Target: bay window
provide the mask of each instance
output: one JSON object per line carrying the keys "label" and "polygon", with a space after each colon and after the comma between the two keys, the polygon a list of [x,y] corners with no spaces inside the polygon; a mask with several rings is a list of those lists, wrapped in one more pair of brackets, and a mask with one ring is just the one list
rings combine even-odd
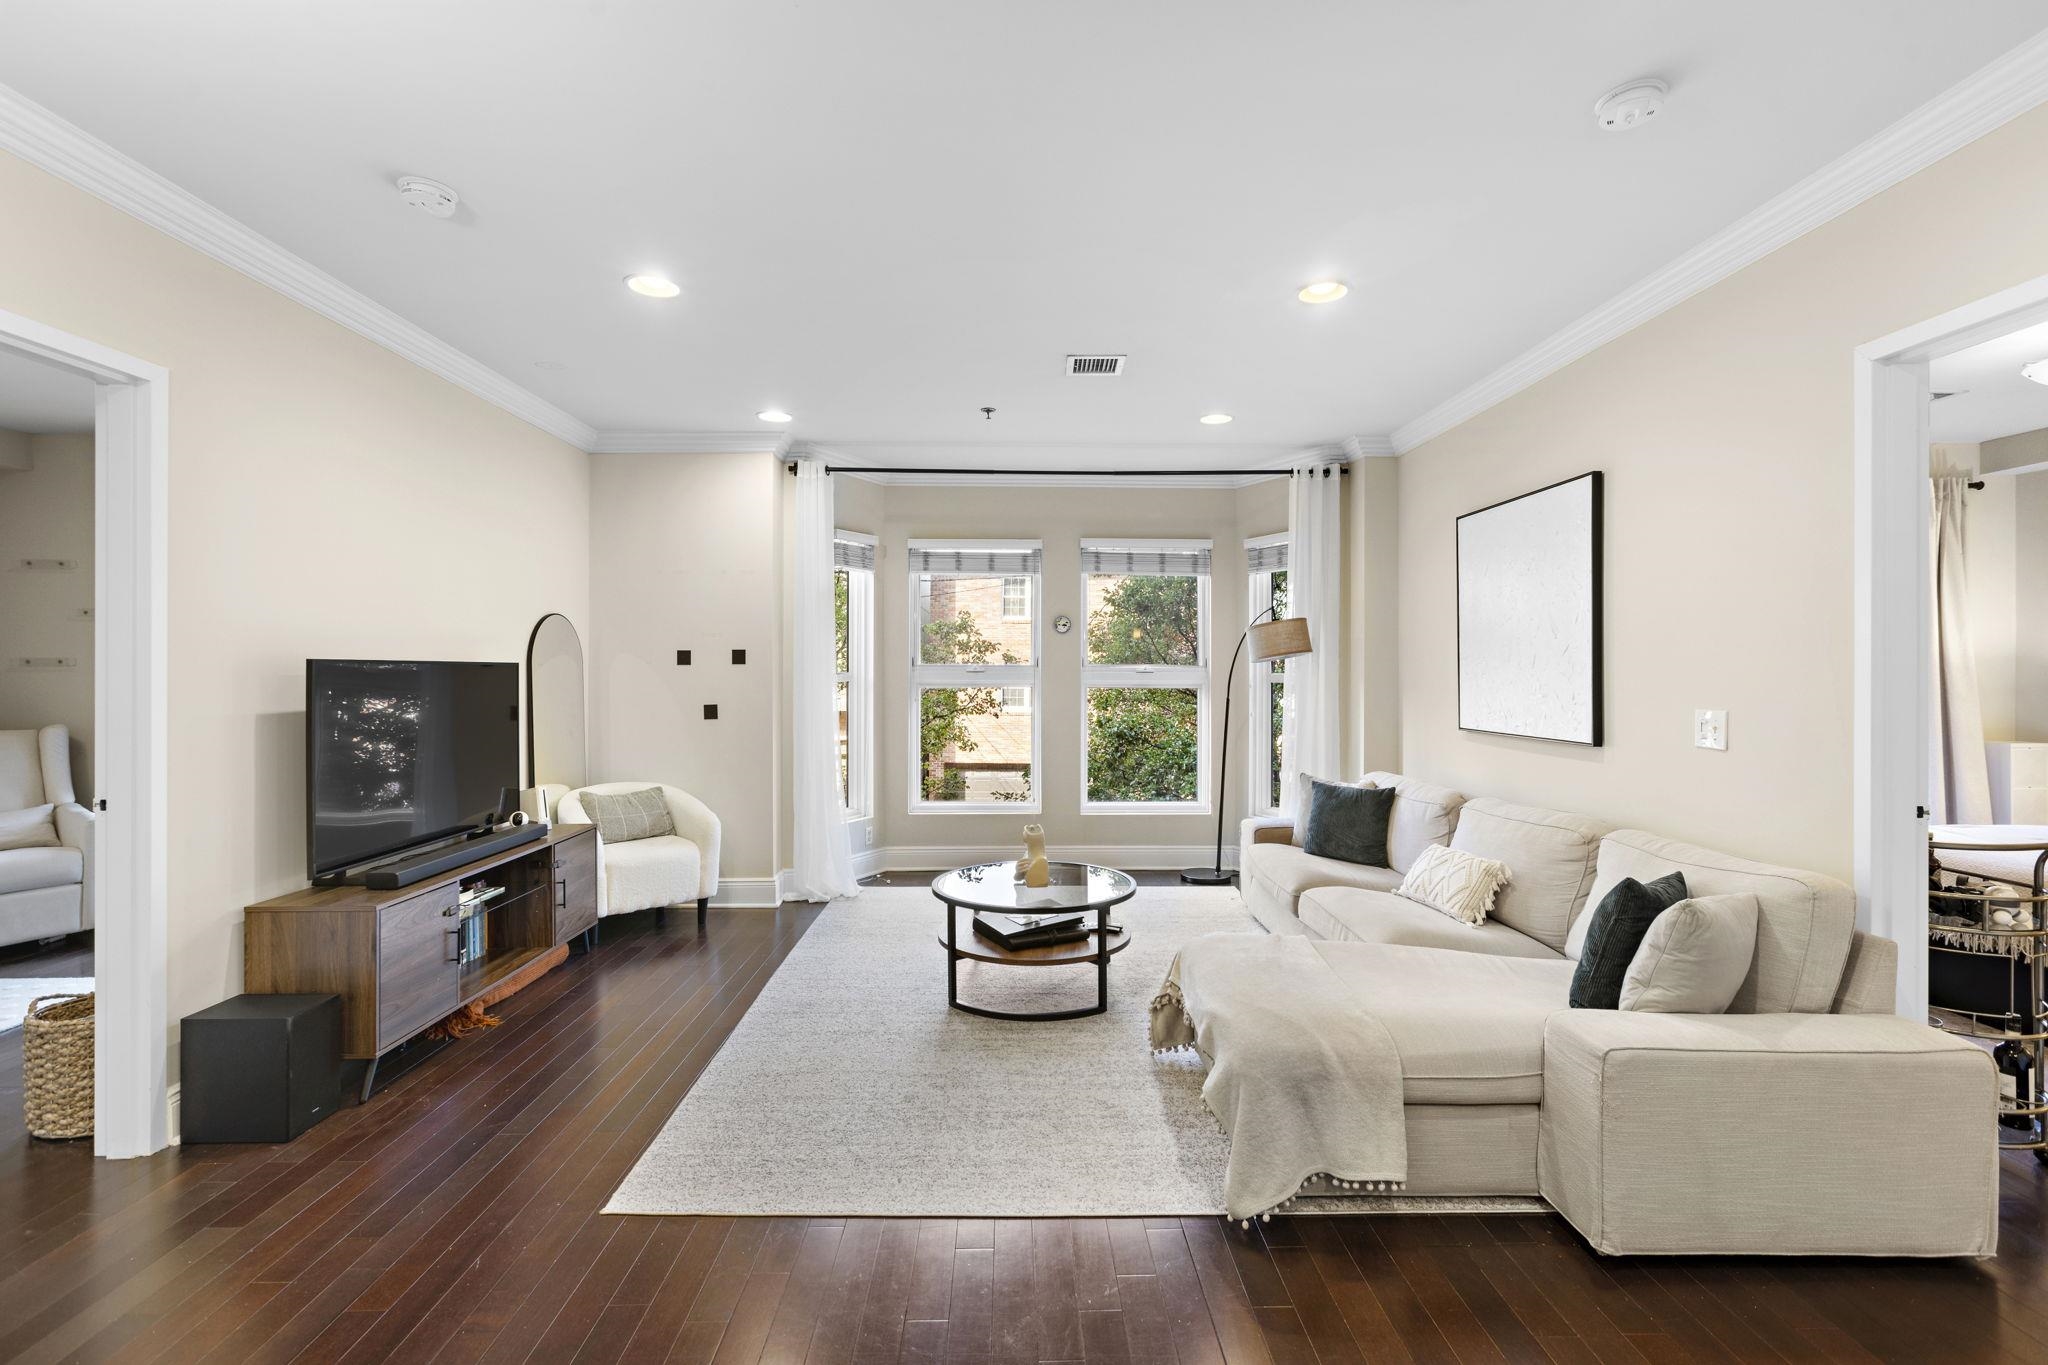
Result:
{"label": "bay window", "polygon": [[1200,810],[1206,808],[1203,755],[1208,705],[1208,627],[1211,544],[1207,541],[1123,540],[1083,541],[1081,558],[1086,595],[1086,632],[1083,662],[1083,810]]}
{"label": "bay window", "polygon": [[1038,811],[1033,776],[1038,764],[1039,739],[1032,699],[1039,682],[1038,604],[1042,546],[1036,541],[912,540],[907,554],[911,602],[910,721],[912,775],[910,805],[912,812],[951,810]]}
{"label": "bay window", "polygon": [[[1281,803],[1281,783],[1286,729],[1284,676],[1287,659],[1253,663],[1250,681],[1251,721],[1247,728],[1252,749],[1249,770],[1251,780],[1250,809],[1263,814],[1278,810]],[[1250,577],[1249,590],[1250,619],[1271,608],[1274,619],[1288,615],[1288,536],[1283,533],[1248,540],[1245,546]]]}

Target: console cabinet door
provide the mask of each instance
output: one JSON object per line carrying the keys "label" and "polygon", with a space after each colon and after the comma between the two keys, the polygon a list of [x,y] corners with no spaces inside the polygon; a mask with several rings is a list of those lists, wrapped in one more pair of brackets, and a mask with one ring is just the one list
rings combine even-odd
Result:
{"label": "console cabinet door", "polygon": [[459,967],[456,961],[458,885],[450,884],[403,901],[383,906],[378,913],[378,1050],[391,1048],[459,1007]]}
{"label": "console cabinet door", "polygon": [[554,846],[555,906],[555,943],[560,944],[594,926],[598,920],[597,879],[598,838],[593,831],[560,842]]}

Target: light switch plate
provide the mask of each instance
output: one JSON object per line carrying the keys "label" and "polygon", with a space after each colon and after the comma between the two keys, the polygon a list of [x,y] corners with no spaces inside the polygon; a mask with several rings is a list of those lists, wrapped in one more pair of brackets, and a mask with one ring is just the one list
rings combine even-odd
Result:
{"label": "light switch plate", "polygon": [[1720,751],[1727,750],[1727,713],[1723,710],[1700,709],[1695,711],[1694,730],[1694,743],[1696,748]]}

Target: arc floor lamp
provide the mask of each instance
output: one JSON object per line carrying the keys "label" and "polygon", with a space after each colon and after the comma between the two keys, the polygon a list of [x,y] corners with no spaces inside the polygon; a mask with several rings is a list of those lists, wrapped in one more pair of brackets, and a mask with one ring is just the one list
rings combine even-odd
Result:
{"label": "arc floor lamp", "polygon": [[1296,617],[1261,620],[1273,614],[1271,606],[1254,618],[1237,645],[1226,682],[1225,707],[1219,754],[1219,772],[1214,793],[1217,815],[1217,828],[1213,866],[1181,870],[1180,879],[1183,883],[1208,886],[1229,884],[1236,874],[1224,869],[1222,855],[1226,784],[1230,746],[1230,724],[1236,668],[1249,642],[1254,663],[1312,653],[1307,620]]}

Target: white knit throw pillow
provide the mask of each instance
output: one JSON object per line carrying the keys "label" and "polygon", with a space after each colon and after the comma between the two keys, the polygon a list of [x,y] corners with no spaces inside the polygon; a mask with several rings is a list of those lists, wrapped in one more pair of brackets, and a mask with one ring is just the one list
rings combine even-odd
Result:
{"label": "white knit throw pillow", "polygon": [[1431,845],[1414,861],[1397,893],[1474,927],[1484,923],[1499,890],[1509,883],[1511,874],[1505,863],[1441,845]]}

